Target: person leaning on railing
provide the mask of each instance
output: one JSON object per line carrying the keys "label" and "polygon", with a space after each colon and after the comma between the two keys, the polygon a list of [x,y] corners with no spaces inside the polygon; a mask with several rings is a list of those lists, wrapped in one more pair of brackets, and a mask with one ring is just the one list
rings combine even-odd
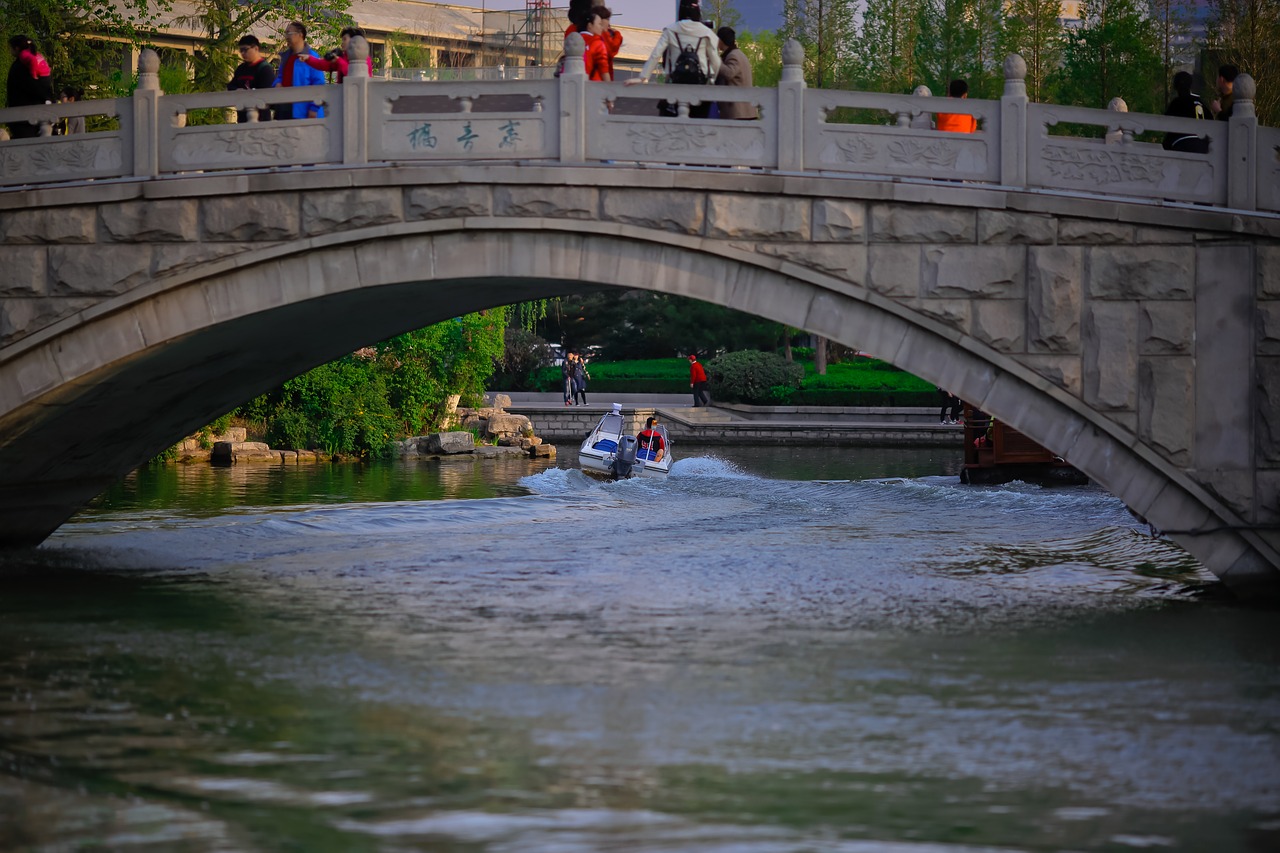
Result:
{"label": "person leaning on railing", "polygon": [[[718,47],[719,37],[701,22],[700,5],[694,0],[683,0],[679,6],[678,21],[664,29],[639,76],[625,81],[628,86],[648,82],[658,62],[663,61],[668,83],[697,83],[704,84],[714,81],[720,69],[721,59]],[[681,62],[679,58],[686,48],[691,48],[696,57],[698,81],[680,79]],[[689,117],[707,118],[712,103],[705,102],[690,108]],[[676,108],[665,100],[659,101],[659,114],[669,116],[677,115]]]}

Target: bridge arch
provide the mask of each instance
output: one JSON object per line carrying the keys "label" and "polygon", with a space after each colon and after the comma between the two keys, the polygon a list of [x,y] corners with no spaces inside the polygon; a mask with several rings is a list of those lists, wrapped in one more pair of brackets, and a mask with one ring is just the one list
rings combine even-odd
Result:
{"label": "bridge arch", "polygon": [[442,219],[379,225],[295,240],[204,263],[152,281],[60,321],[10,347],[0,381],[6,399],[23,401],[0,414],[0,431],[7,436],[0,453],[0,543],[30,545],[42,540],[94,495],[152,455],[231,408],[300,372],[376,340],[471,311],[598,286],[642,289],[687,296],[735,308],[863,348],[929,381],[950,388],[1071,461],[1238,588],[1271,587],[1276,569],[1269,546],[1188,473],[1141,442],[1107,417],[1007,354],[886,294],[783,257],[760,254],[748,246],[620,222],[590,222],[528,216]]}

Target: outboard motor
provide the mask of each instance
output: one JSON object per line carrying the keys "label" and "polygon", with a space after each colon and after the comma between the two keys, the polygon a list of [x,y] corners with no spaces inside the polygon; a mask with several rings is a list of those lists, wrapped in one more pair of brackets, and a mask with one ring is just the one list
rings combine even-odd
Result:
{"label": "outboard motor", "polygon": [[610,468],[610,473],[612,480],[627,479],[631,477],[636,464],[637,440],[635,436],[625,435],[620,436],[618,449]]}

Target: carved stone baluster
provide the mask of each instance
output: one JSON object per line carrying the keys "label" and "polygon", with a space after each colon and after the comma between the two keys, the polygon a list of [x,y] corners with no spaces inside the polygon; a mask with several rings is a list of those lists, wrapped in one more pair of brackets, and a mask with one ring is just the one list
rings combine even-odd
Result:
{"label": "carved stone baluster", "polygon": [[[1130,127],[1121,123],[1118,117],[1114,123],[1108,125],[1108,130],[1104,138],[1106,144],[1127,144],[1133,142],[1133,133]],[[1112,112],[1127,113],[1128,109],[1127,103],[1121,97],[1115,97],[1107,104],[1107,110]]]}
{"label": "carved stone baluster", "polygon": [[139,53],[138,68],[138,84],[130,100],[132,105],[133,175],[139,177],[155,177],[159,175],[159,117],[161,90],[158,74],[160,63],[158,54],[148,47]]}
{"label": "carved stone baluster", "polygon": [[[921,109],[912,112],[910,127],[914,129],[931,129],[933,125],[931,112]],[[925,85],[919,85],[913,91],[913,95],[918,98],[923,97],[932,97],[932,93],[929,87]]]}
{"label": "carved stone baluster", "polygon": [[1233,89],[1234,97],[1231,117],[1228,123],[1228,205],[1234,209],[1257,210],[1258,153],[1257,148],[1257,121],[1255,104],[1256,84],[1251,75],[1241,74],[1236,77]]}
{"label": "carved stone baluster", "polygon": [[779,113],[777,117],[778,124],[776,161],[779,169],[786,171],[804,171],[805,111],[804,99],[806,86],[803,75],[804,49],[796,39],[789,39],[783,47],[783,70],[779,84],[778,101]]}
{"label": "carved stone baluster", "polygon": [[[1027,125],[1028,100],[1025,81],[1027,70],[1026,62],[1016,54],[1010,54],[1004,62],[1005,84],[1001,104],[998,134],[1000,140],[1001,182],[1007,186],[1027,187],[1028,142]],[[1037,133],[1037,147],[1041,144]]]}

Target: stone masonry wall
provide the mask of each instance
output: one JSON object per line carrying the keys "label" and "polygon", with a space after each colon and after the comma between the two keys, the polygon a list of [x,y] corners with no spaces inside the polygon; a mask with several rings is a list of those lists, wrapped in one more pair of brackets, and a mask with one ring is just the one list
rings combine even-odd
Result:
{"label": "stone masonry wall", "polygon": [[[1257,279],[1257,304],[1239,306],[1244,318],[1253,317],[1257,482],[1218,491],[1238,511],[1276,520],[1280,487],[1280,242],[1267,234],[1250,237],[1226,232],[1221,212],[1173,216],[1185,228],[1161,227],[1158,212],[1120,222],[1114,204],[1055,198],[1053,214],[999,207],[996,192],[989,207],[930,204],[928,191],[913,201],[877,200],[886,193],[873,186],[866,199],[818,195],[819,182],[760,181],[760,194],[736,191],[744,183],[733,175],[704,177],[702,188],[599,186],[585,180],[574,185],[421,183],[390,177],[383,186],[307,188],[285,176],[263,176],[260,186],[241,179],[207,179],[206,195],[93,203],[93,187],[50,194],[56,205],[0,209],[0,266],[9,272],[0,282],[0,346],[7,346],[79,311],[202,264],[268,247],[365,228],[461,217],[535,217],[582,222],[584,236],[595,223],[613,223],[702,238],[708,246],[781,260],[832,278],[831,286],[883,297],[1019,362],[1123,428],[1168,461],[1186,469],[1197,467],[1197,391],[1197,299],[1212,299],[1196,283],[1205,248],[1227,244],[1248,247]],[[580,433],[593,426],[584,415]]]}

